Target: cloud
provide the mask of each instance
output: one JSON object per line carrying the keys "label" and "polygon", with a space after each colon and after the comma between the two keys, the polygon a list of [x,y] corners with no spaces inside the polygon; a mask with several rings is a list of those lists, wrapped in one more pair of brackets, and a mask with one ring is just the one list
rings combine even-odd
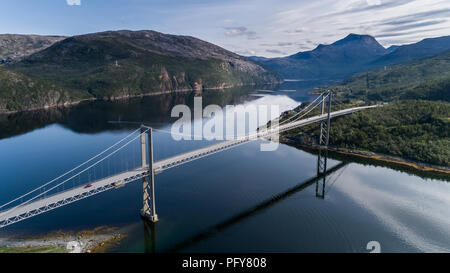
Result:
{"label": "cloud", "polygon": [[234,52],[240,55],[247,56],[252,56],[256,55],[256,52],[254,50],[250,50],[244,49],[246,50],[235,50]]}
{"label": "cloud", "polygon": [[299,27],[293,30],[288,30],[285,32],[290,33],[303,33],[310,32],[310,30],[308,28],[304,27]]}
{"label": "cloud", "polygon": [[421,12],[411,14],[403,16],[397,17],[397,20],[409,20],[414,21],[428,19],[445,18],[450,15],[450,8],[440,8],[442,9],[438,9]]}
{"label": "cloud", "polygon": [[402,36],[407,36],[413,34],[418,34],[420,33],[433,31],[447,29],[445,28],[431,28],[433,29],[416,30],[405,32],[383,32],[376,35],[376,38],[395,37]]}
{"label": "cloud", "polygon": [[[346,10],[334,13],[335,14],[330,14],[327,16],[334,15],[339,15],[348,14],[359,13],[369,11],[378,10],[382,10],[386,9],[405,5],[413,1],[409,0],[392,0],[394,1],[384,2],[386,3],[381,3],[381,1],[358,1],[359,5],[355,8],[346,9]],[[373,3],[368,3],[370,2],[375,2]]]}
{"label": "cloud", "polygon": [[367,4],[370,5],[379,5],[381,4],[381,0],[366,0]]}
{"label": "cloud", "polygon": [[225,33],[227,36],[235,37],[233,36],[247,36],[248,39],[256,39],[256,32],[254,31],[252,31],[243,26],[239,27],[226,27],[225,30],[226,30]]}
{"label": "cloud", "polygon": [[277,43],[262,43],[259,45],[264,46],[278,46],[282,47],[291,46],[295,44],[292,42],[279,42]]}
{"label": "cloud", "polygon": [[285,55],[286,53],[277,49],[266,49],[266,52],[270,53],[275,54]]}
{"label": "cloud", "polygon": [[446,22],[446,20],[432,20],[434,21],[429,21],[412,24],[408,24],[394,27],[386,29],[385,31],[398,31],[414,29],[421,27],[433,25],[437,25]]}
{"label": "cloud", "polygon": [[[270,19],[270,31],[271,38],[279,41],[299,43],[303,44],[301,50],[311,50],[315,44],[330,44],[352,33],[372,35],[385,46],[390,46],[389,41],[395,40],[398,44],[416,42],[428,37],[435,37],[447,35],[450,28],[450,1],[446,0],[322,0],[320,1],[310,1],[300,4],[296,2],[279,9]],[[278,49],[293,55],[300,47],[283,47],[274,45],[271,49]],[[264,36],[259,40],[263,43],[269,40],[265,31]],[[266,52],[266,48],[261,46],[260,50]],[[262,33],[257,29],[258,33]]]}
{"label": "cloud", "polygon": [[417,21],[416,19],[404,19],[400,20],[397,19],[393,20],[387,21],[383,23],[380,24],[383,25],[401,25],[411,23],[413,23]]}
{"label": "cloud", "polygon": [[[319,44],[330,44],[345,37],[350,33],[373,35],[384,46],[389,46],[392,40],[399,44],[417,42],[425,38],[449,35],[450,27],[450,0],[319,0],[315,1],[305,0],[219,0],[215,1],[197,0],[183,2],[158,0],[159,1],[132,1],[142,3],[129,14],[127,9],[118,11],[129,19],[126,24],[120,23],[120,28],[145,28],[149,26],[166,33],[191,35],[244,55],[253,55],[269,57],[279,57],[283,54],[290,55],[302,51],[312,50]],[[82,0],[66,0],[69,5],[81,4]],[[108,16],[114,20],[119,16]],[[152,11],[154,16],[148,16]]]}
{"label": "cloud", "polygon": [[81,0],[66,0],[67,5],[72,6],[80,6],[81,4]]}

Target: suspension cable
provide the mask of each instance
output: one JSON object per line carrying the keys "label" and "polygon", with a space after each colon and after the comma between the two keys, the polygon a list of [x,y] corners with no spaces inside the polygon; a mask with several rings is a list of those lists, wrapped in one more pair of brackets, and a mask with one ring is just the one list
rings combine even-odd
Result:
{"label": "suspension cable", "polygon": [[[22,203],[14,207],[9,211],[12,211],[19,207],[27,204],[50,191],[63,184],[75,177],[82,174],[83,173],[105,160],[125,147],[132,142],[141,136],[141,134],[145,133],[150,129],[147,129],[120,147],[116,150],[109,154],[105,157],[99,160],[90,166],[86,168],[78,173],[68,178],[62,182],[41,193]],[[140,129],[141,128],[137,129],[140,130]]]}
{"label": "suspension cable", "polygon": [[279,123],[280,125],[285,123],[286,122],[290,120],[296,116],[300,114],[304,111],[306,110],[314,103],[320,98],[322,97],[323,93],[321,93],[315,100],[310,103],[304,108],[299,111],[299,112],[285,120]]}
{"label": "suspension cable", "polygon": [[332,188],[332,187],[339,178],[341,176],[348,165],[345,165],[340,171],[338,175],[335,178],[329,185],[327,188],[326,192],[324,193],[326,194],[330,193],[329,192]]}
{"label": "suspension cable", "polygon": [[72,169],[57,177],[33,190],[6,203],[0,206],[0,209],[34,192],[65,176],[75,170],[85,165],[89,162],[96,158],[105,153],[125,140],[138,131],[141,128],[138,128],[138,129],[134,131],[114,144],[98,154],[86,161],[73,168]]}
{"label": "suspension cable", "polygon": [[316,108],[319,104],[320,105],[321,102],[326,99],[329,95],[325,95],[327,96],[323,97],[322,101],[318,103],[312,108],[310,109],[305,113],[299,117],[297,118],[293,121],[291,122],[295,122],[299,120],[306,115]]}

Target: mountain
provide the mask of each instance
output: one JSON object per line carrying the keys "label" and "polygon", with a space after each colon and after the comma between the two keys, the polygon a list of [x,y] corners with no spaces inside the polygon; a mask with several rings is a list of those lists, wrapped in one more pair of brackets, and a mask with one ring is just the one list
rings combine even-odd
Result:
{"label": "mountain", "polygon": [[440,53],[450,49],[450,36],[445,36],[441,37],[433,38],[428,38],[421,41],[417,43],[406,45],[399,46],[395,50],[388,54],[374,61],[371,65],[380,67],[380,66],[396,64],[403,63],[417,59],[433,56]]}
{"label": "mountain", "polygon": [[3,67],[0,67],[0,113],[15,111],[36,109],[45,107],[49,107],[57,105],[62,105],[75,102],[89,98],[91,96],[86,92],[84,92],[61,87],[51,82],[37,78],[30,77]]}
{"label": "mountain", "polygon": [[260,61],[261,64],[274,70],[285,78],[298,79],[342,79],[360,70],[362,66],[377,59],[387,53],[387,50],[376,41],[372,36],[366,35],[349,34],[348,36],[330,45],[320,45],[312,51],[300,52],[290,56]]}
{"label": "mountain", "polygon": [[398,49],[400,46],[396,45],[391,45],[391,46],[387,48],[387,54],[391,53]]}
{"label": "mountain", "polygon": [[[64,89],[69,95],[75,91],[84,97],[86,93],[89,97],[103,99],[112,99],[159,92],[169,92],[179,90],[188,90],[217,89],[235,86],[279,83],[283,80],[275,73],[244,57],[231,52],[212,44],[193,37],[162,34],[154,31],[132,31],[124,30],[102,32],[71,37],[61,40],[46,48],[9,65],[4,68],[19,75],[42,80]],[[0,92],[12,94],[18,86],[10,85],[2,86],[7,89]],[[29,105],[24,103],[18,101],[18,105]],[[52,103],[48,102],[41,105],[47,105]],[[24,92],[32,91],[27,88]],[[4,75],[13,75],[8,72]]]}
{"label": "mountain", "polygon": [[394,45],[386,49],[379,44],[372,36],[364,35],[351,34],[346,37],[330,45],[320,45],[312,51],[301,52],[287,57],[267,59],[250,57],[250,58],[275,71],[285,78],[306,79],[310,80],[314,79],[341,80],[346,78],[355,73],[361,72],[380,67],[403,63],[417,59],[433,56],[450,49],[450,36],[424,39],[418,43],[400,46]]}
{"label": "mountain", "polygon": [[450,50],[435,56],[416,60],[406,63],[382,68],[356,74],[344,81],[329,87],[337,91],[339,96],[352,100],[379,101],[388,101],[410,99],[439,100],[450,102]]}
{"label": "mountain", "polygon": [[51,36],[29,35],[7,34],[0,34],[0,64],[10,63],[19,60],[24,57],[46,48],[59,41],[66,37],[60,36]]}
{"label": "mountain", "polygon": [[270,58],[259,56],[248,56],[247,58],[253,61],[257,62],[261,62],[270,60]]}

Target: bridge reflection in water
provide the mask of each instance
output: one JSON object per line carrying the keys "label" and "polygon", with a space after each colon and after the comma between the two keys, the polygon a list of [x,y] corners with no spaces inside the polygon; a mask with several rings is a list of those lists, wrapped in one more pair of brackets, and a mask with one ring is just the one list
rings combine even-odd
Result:
{"label": "bridge reflection in water", "polygon": [[149,221],[144,218],[143,219],[144,230],[145,246],[145,253],[156,253],[156,223],[151,221]]}
{"label": "bridge reflection in water", "polygon": [[[304,181],[290,188],[283,192],[273,196],[266,200],[211,227],[196,235],[188,238],[164,251],[165,252],[178,252],[190,246],[207,239],[220,232],[271,207],[305,189],[315,183],[316,187],[315,196],[321,199],[325,199],[325,185],[333,178],[333,183],[337,180],[344,170],[344,167],[349,164],[346,162],[341,162],[327,170],[328,152],[326,149],[319,149],[317,157],[318,163],[317,172],[317,176]],[[145,234],[145,253],[157,253],[156,242],[156,229],[157,223],[149,221],[143,218],[143,222]]]}

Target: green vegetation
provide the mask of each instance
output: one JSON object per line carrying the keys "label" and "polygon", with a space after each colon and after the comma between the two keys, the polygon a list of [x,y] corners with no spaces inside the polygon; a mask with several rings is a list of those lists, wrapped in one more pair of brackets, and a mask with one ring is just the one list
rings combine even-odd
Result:
{"label": "green vegetation", "polygon": [[[352,104],[389,102],[382,107],[367,110],[354,114],[337,118],[333,120],[330,132],[330,144],[336,147],[362,151],[369,151],[436,165],[450,166],[450,50],[440,55],[399,65],[357,74],[347,80],[326,88],[335,90],[336,101],[345,103],[333,107],[333,111],[353,106]],[[315,144],[318,133],[318,125],[310,125],[293,132],[288,132],[285,136],[294,137],[302,143],[307,144]]]}
{"label": "green vegetation", "polygon": [[[342,148],[371,151],[401,157],[407,159],[443,166],[450,166],[450,103],[442,102],[411,100],[390,103],[382,107],[367,110],[354,114],[334,119],[330,131],[330,144]],[[296,131],[287,133],[286,136],[302,135],[305,142],[313,142],[319,132],[317,124],[303,127]]]}
{"label": "green vegetation", "polygon": [[[0,86],[0,98],[4,102],[0,110],[13,111],[54,104],[58,101],[70,101],[90,97],[108,100],[123,97],[167,91],[182,90],[197,90],[213,88],[224,88],[243,85],[255,85],[282,82],[281,78],[274,73],[242,57],[211,44],[192,37],[168,35],[151,31],[116,31],[91,34],[67,38],[18,62],[6,66],[7,70],[0,71],[0,76],[8,82]],[[15,78],[28,76],[41,84],[37,87],[32,87],[19,81],[17,85]],[[48,94],[37,92],[46,89],[50,90]],[[51,92],[58,86],[58,94]],[[33,96],[37,96],[40,100],[33,100]]]}
{"label": "green vegetation", "polygon": [[23,247],[0,247],[0,253],[67,253],[66,249],[58,247],[59,246],[25,246]]}
{"label": "green vegetation", "polygon": [[42,107],[68,103],[75,101],[77,101],[91,97],[87,92],[80,91],[62,87],[58,85],[42,79],[27,76],[17,72],[1,67],[0,68],[0,113],[3,112],[37,108]]}
{"label": "green vegetation", "polygon": [[409,63],[396,65],[363,73],[359,73],[340,83],[328,87],[338,92],[338,96],[349,101],[361,100],[368,101],[388,101],[410,99],[433,100],[441,100],[450,102],[450,50],[433,57],[413,61]]}
{"label": "green vegetation", "polygon": [[[8,64],[0,70],[0,112],[26,110],[73,102],[88,98],[94,98],[106,100],[137,95],[178,90],[197,90],[213,88],[225,88],[244,85],[255,85],[282,82],[281,78],[274,73],[245,58],[214,45],[192,37],[168,35],[152,31],[110,31],[72,37],[59,41],[44,49],[22,59]],[[18,40],[15,48],[20,49],[23,43]],[[34,51],[27,51],[24,55]]]}
{"label": "green vegetation", "polygon": [[223,62],[215,59],[208,60],[194,59],[188,59],[184,57],[178,57],[164,56],[150,53],[138,59],[122,59],[117,61],[117,67],[114,61],[91,60],[87,62],[81,61],[65,61],[63,66],[50,61],[45,61],[22,63],[15,67],[18,71],[43,78],[50,81],[58,83],[67,88],[86,91],[98,98],[107,98],[183,89],[209,88],[226,87],[248,83],[264,83],[257,78],[245,73],[222,67]]}

